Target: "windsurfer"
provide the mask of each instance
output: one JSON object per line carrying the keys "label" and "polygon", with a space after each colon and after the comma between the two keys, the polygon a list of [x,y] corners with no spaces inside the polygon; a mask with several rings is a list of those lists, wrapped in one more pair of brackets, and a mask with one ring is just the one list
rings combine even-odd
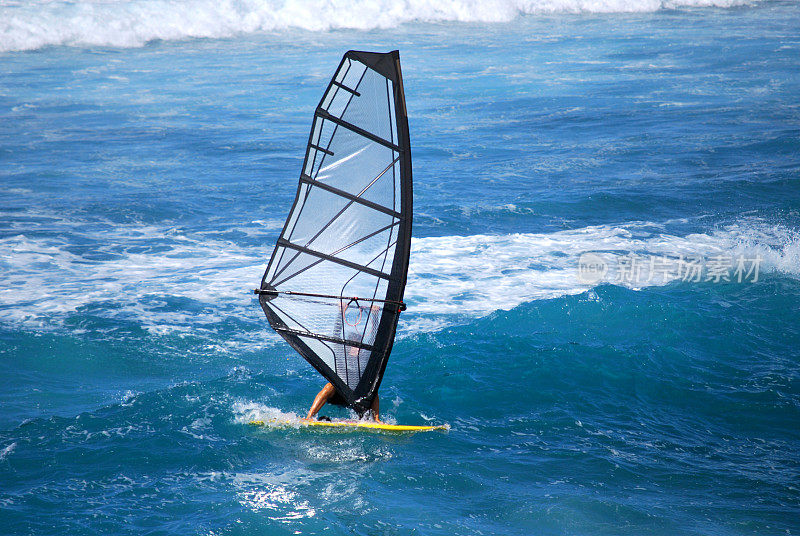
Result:
{"label": "windsurfer", "polygon": [[[305,419],[300,420],[309,421],[313,420],[321,408],[328,402],[333,400],[334,404],[338,394],[335,388],[331,383],[327,383],[317,395],[314,400],[312,405]],[[379,398],[377,392],[370,408],[371,413],[374,421],[380,423],[379,414]]]}
{"label": "windsurfer", "polygon": [[[374,339],[375,334],[381,314],[380,309],[375,303],[370,306],[360,306],[354,299],[348,302],[340,301],[338,317],[335,324],[335,332],[340,332],[345,339],[362,342],[366,332],[370,333],[370,339]],[[346,371],[343,375],[347,378],[360,378],[360,373],[358,367],[359,358],[368,359],[368,353],[353,345],[338,353],[336,361],[337,370]],[[332,384],[328,382],[316,396],[305,420],[313,420],[320,409],[327,403],[338,405],[346,405],[344,398],[336,390]],[[377,392],[370,409],[375,422],[379,422],[379,402]],[[364,328],[359,327],[362,322],[367,323]]]}
{"label": "windsurfer", "polygon": [[271,327],[331,384],[318,393],[307,418],[315,418],[324,404],[340,404],[378,419],[378,392],[395,338],[408,272],[413,214],[412,167],[407,115],[398,51],[388,53],[346,51],[314,112],[297,193],[256,294]]}

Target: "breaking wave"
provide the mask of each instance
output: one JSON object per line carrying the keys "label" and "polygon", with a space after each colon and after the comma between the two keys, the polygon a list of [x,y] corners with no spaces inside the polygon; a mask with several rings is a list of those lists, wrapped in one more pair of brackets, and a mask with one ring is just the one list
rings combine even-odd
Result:
{"label": "breaking wave", "polygon": [[0,0],[0,52],[33,50],[52,45],[138,47],[155,40],[177,40],[189,38],[223,38],[256,32],[277,32],[294,29],[318,32],[341,29],[367,30],[394,27],[411,22],[459,22],[488,23],[509,22],[520,16],[545,13],[589,13],[642,12],[697,7],[730,7],[755,4],[757,0],[496,0],[485,2],[478,0],[445,0],[438,2],[419,0],[394,1],[386,0],[283,0],[50,0],[18,1]]}
{"label": "breaking wave", "polygon": [[[159,226],[118,226],[90,233],[78,222],[59,220],[60,236],[41,236],[26,230],[0,239],[0,267],[4,272],[5,285],[0,291],[0,323],[42,326],[82,311],[113,319],[134,320],[153,333],[196,330],[198,325],[213,326],[227,318],[244,318],[261,321],[249,289],[259,284],[271,247],[255,248],[220,238],[218,234],[191,233]],[[614,266],[633,253],[641,259],[654,256],[676,262],[682,258],[708,261],[718,256],[758,258],[760,274],[777,273],[800,277],[800,236],[796,230],[749,220],[704,233],[684,235],[671,234],[660,224],[644,222],[594,226],[548,233],[430,237],[414,239],[406,298],[409,304],[404,331],[433,329],[455,317],[480,316],[529,301],[581,293],[605,282],[636,289],[666,284],[682,278],[678,272],[649,278],[646,272],[636,280],[615,280]],[[580,256],[587,252],[598,253],[613,269],[598,281],[582,280],[578,271]],[[93,245],[81,253],[69,245],[77,239]],[[265,233],[272,225],[259,228],[254,221],[247,233]],[[744,281],[753,285],[752,274]],[[152,248],[154,242],[164,247]]]}

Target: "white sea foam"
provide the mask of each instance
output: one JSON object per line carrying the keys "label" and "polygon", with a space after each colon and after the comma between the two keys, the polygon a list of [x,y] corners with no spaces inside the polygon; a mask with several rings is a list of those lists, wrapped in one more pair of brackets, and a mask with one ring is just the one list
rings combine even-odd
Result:
{"label": "white sea foam", "polygon": [[[800,235],[794,230],[757,224],[736,224],[707,233],[678,236],[663,232],[658,225],[649,223],[632,223],[622,226],[603,225],[546,234],[476,235],[461,237],[434,237],[414,240],[407,294],[417,313],[483,315],[498,309],[510,309],[524,302],[584,292],[599,283],[612,283],[635,289],[666,284],[685,277],[675,266],[682,260],[703,265],[716,258],[731,257],[734,262],[741,256],[749,269],[756,258],[760,258],[758,272],[780,272],[795,276],[800,275]],[[598,252],[610,267],[609,274],[595,282],[587,282],[578,275],[578,259],[585,252]],[[619,266],[631,258],[635,258],[641,271],[636,279],[620,274]],[[649,274],[651,257],[666,264]],[[700,280],[704,282],[709,274],[703,273]],[[752,282],[753,274],[742,280]]]}
{"label": "white sea foam", "polygon": [[[216,333],[219,324],[229,318],[255,322],[262,320],[249,289],[258,285],[271,249],[269,243],[256,249],[222,239],[216,234],[207,235],[153,226],[114,226],[109,223],[91,234],[81,222],[63,220],[54,222],[55,216],[37,215],[60,229],[59,234],[45,237],[28,232],[0,238],[0,322],[35,327],[56,325],[75,313],[135,322],[156,334],[171,332]],[[509,309],[528,301],[580,293],[595,285],[578,277],[578,259],[584,252],[598,252],[613,268],[603,280],[635,289],[668,283],[680,277],[678,273],[634,281],[614,280],[613,265],[632,253],[642,257],[657,256],[677,261],[682,257],[708,259],[722,255],[761,258],[759,273],[778,272],[794,277],[800,276],[800,236],[796,230],[749,221],[703,233],[684,235],[670,234],[661,224],[634,222],[622,225],[604,225],[547,233],[431,237],[414,239],[406,298],[409,305],[403,324],[405,332],[432,329],[457,317],[484,315],[498,309]],[[88,253],[77,252],[73,245],[75,241],[96,244]],[[243,341],[226,340],[226,344],[241,350]],[[148,249],[153,243],[168,245],[159,249]]]}
{"label": "white sea foam", "polygon": [[[247,424],[254,421],[258,421],[263,422],[266,428],[281,428],[292,427],[297,428],[302,424],[301,420],[301,416],[293,412],[286,412],[278,408],[266,405],[262,403],[250,401],[238,401],[233,403],[231,408],[234,415],[234,421],[240,424]],[[397,424],[392,418],[384,418],[384,421],[390,424]],[[355,412],[351,412],[350,418],[357,419]]]}
{"label": "white sea foam", "polygon": [[299,483],[303,483],[313,480],[314,476],[301,469],[289,468],[282,472],[269,471],[228,473],[214,473],[200,476],[206,480],[226,480],[235,491],[237,499],[242,506],[270,520],[286,524],[295,523],[300,519],[313,517],[317,514],[315,509],[311,507],[308,501],[301,498],[296,490]]}
{"label": "white sea foam", "polygon": [[687,7],[726,7],[754,4],[757,0],[446,0],[434,2],[427,0],[203,0],[0,0],[0,51],[34,50],[50,45],[137,47],[154,40],[175,40],[189,38],[220,38],[255,32],[272,32],[293,29],[324,31],[339,29],[365,30],[394,27],[409,22],[509,22],[522,15],[559,12],[572,13],[646,12]]}
{"label": "white sea foam", "polygon": [[17,445],[16,441],[12,443],[1,449],[0,450],[0,461],[2,461],[6,459],[15,449]]}
{"label": "white sea foam", "polygon": [[286,427],[288,426],[299,427],[300,423],[300,416],[293,412],[285,412],[277,408],[250,401],[241,401],[233,404],[232,409],[235,416],[234,421],[240,424],[247,424],[254,421],[260,421],[264,423],[266,427]]}

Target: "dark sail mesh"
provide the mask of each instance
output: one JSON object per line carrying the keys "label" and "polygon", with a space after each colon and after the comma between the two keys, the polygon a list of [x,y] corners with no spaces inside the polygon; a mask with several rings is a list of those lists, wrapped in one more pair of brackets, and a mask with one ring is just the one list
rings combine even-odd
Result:
{"label": "dark sail mesh", "polygon": [[343,58],[315,113],[296,199],[264,275],[259,293],[261,304],[272,327],[336,387],[349,406],[363,413],[375,396],[390,353],[404,291],[410,244],[412,206],[411,163],[405,105],[398,51],[385,54],[349,51]]}

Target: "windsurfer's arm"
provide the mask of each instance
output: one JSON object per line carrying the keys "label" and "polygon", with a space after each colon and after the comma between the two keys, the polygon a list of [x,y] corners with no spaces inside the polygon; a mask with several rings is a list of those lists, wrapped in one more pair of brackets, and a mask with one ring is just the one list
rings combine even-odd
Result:
{"label": "windsurfer's arm", "polygon": [[335,388],[331,383],[327,383],[315,398],[313,403],[307,415],[304,420],[312,420],[320,410],[335,393]]}

